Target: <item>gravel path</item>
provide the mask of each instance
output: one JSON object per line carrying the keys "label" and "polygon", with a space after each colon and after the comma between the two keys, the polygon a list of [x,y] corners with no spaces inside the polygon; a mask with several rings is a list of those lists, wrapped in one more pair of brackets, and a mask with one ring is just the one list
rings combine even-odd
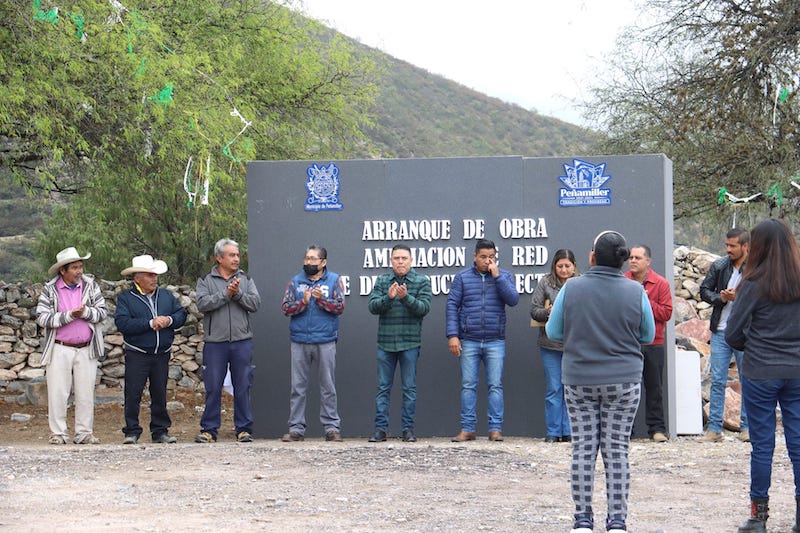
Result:
{"label": "gravel path", "polygon": [[[239,531],[509,531],[569,531],[572,509],[568,483],[569,444],[544,444],[540,439],[508,438],[502,444],[484,440],[458,445],[446,439],[422,439],[416,443],[391,442],[373,445],[362,439],[348,439],[343,443],[327,443],[317,440],[295,443],[258,440],[250,444],[222,442],[211,445],[188,444],[186,439],[175,445],[138,445],[104,444],[93,446],[30,444],[0,445],[0,531],[133,531],[162,532],[194,530]],[[634,440],[631,450],[633,484],[630,497],[629,531],[697,532],[732,531],[746,518],[749,447],[729,436],[720,444],[701,444],[687,436],[662,444]],[[769,531],[790,531],[794,520],[792,473],[781,437],[776,451]],[[598,461],[595,506],[599,523],[605,516],[602,464]]]}

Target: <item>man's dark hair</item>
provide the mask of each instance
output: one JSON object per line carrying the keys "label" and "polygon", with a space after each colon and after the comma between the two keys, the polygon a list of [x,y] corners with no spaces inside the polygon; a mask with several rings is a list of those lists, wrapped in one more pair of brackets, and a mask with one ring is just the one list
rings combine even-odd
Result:
{"label": "man's dark hair", "polygon": [[327,250],[323,247],[315,244],[311,244],[313,245],[308,246],[307,251],[309,250],[313,250],[317,251],[320,260],[326,260],[327,258]]}
{"label": "man's dark hair", "polygon": [[411,250],[409,246],[405,244],[399,243],[401,244],[397,244],[392,248],[391,253],[392,254],[397,250],[402,250],[407,251],[411,256]]}
{"label": "man's dark hair", "polygon": [[652,254],[651,249],[648,245],[641,244],[637,244],[631,247],[631,251],[634,248],[642,248],[644,251],[644,256],[649,259],[652,258]]}
{"label": "man's dark hair", "polygon": [[496,247],[494,242],[490,240],[485,239],[481,239],[476,242],[475,251],[476,255],[480,250],[485,249],[491,249],[496,251]]}
{"label": "man's dark hair", "polygon": [[740,245],[745,244],[750,242],[750,236],[748,231],[742,228],[733,228],[726,233],[726,239],[734,238],[738,238],[738,240]]}

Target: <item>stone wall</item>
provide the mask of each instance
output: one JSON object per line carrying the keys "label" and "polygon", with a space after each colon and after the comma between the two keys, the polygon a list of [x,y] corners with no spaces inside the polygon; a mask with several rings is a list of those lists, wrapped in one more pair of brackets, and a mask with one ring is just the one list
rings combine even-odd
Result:
{"label": "stone wall", "polygon": [[[45,388],[44,377],[45,370],[41,363],[43,343],[43,329],[35,321],[36,303],[43,287],[42,283],[19,282],[14,284],[0,284],[0,397],[7,402],[45,404],[47,399],[42,397]],[[202,352],[203,348],[202,315],[197,309],[194,289],[188,286],[170,286],[162,287],[170,291],[188,311],[186,324],[176,333],[170,363],[168,387],[172,389],[176,387],[194,390],[202,387]],[[122,338],[114,323],[117,295],[130,288],[131,282],[126,280],[117,282],[100,280],[99,284],[106,302],[108,314],[102,325],[104,336],[106,358],[100,364],[97,377],[97,390],[119,388],[123,385],[124,370]]]}

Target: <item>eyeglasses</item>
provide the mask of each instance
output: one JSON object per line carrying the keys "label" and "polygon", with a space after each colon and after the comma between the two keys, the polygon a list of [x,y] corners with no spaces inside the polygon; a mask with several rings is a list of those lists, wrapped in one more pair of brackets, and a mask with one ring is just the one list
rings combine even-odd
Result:
{"label": "eyeglasses", "polygon": [[313,263],[317,262],[321,262],[323,259],[316,257],[305,257],[304,260],[304,262]]}

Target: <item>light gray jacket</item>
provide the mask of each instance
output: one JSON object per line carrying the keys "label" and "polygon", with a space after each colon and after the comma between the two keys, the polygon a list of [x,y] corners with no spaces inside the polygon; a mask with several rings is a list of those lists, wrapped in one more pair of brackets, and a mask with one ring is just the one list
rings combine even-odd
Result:
{"label": "light gray jacket", "polygon": [[212,271],[197,281],[196,294],[198,311],[204,313],[203,324],[205,337],[204,342],[233,342],[252,338],[253,334],[250,325],[249,314],[257,311],[260,304],[260,296],[253,280],[244,272],[239,270],[231,278],[238,277],[240,281],[239,292],[233,297],[227,296],[226,289],[229,282],[219,274],[217,267],[213,267]]}

